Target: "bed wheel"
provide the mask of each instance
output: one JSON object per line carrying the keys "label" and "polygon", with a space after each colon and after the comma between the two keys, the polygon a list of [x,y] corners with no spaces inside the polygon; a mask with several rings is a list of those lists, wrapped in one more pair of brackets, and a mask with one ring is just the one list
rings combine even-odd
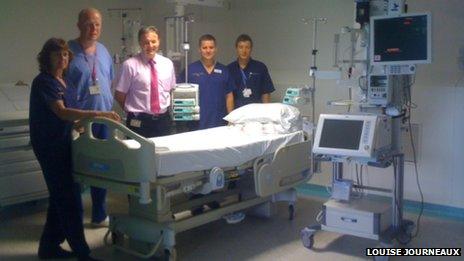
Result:
{"label": "bed wheel", "polygon": [[290,204],[288,208],[289,216],[289,220],[293,220],[295,215],[295,209],[293,204]]}
{"label": "bed wheel", "polygon": [[173,261],[177,260],[177,253],[175,249],[176,248],[171,248],[173,249],[165,249],[164,252],[164,260],[167,261]]}
{"label": "bed wheel", "polygon": [[111,243],[114,245],[116,245],[121,242],[121,241],[123,237],[124,236],[120,233],[116,232],[111,232]]}

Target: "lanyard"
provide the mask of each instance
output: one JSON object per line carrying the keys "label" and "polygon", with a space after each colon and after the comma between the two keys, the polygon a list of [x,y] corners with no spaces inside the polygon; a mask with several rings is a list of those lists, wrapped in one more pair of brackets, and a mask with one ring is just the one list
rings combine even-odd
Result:
{"label": "lanyard", "polygon": [[247,86],[246,82],[247,78],[245,74],[243,69],[240,68],[241,76],[244,87],[247,88]]}
{"label": "lanyard", "polygon": [[94,85],[96,85],[97,84],[96,69],[97,51],[96,50],[94,54],[93,65],[90,65],[89,59],[87,57],[87,53],[86,55],[84,51],[84,58],[88,66],[90,71],[91,71],[91,76],[93,84]]}

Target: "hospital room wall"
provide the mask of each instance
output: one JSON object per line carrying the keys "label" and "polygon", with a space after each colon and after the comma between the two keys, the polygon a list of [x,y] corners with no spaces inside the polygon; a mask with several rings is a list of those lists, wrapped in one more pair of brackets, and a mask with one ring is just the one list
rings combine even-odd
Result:
{"label": "hospital room wall", "polygon": [[3,38],[0,42],[0,83],[8,83],[20,80],[30,83],[38,72],[38,68],[36,58],[37,54],[46,40],[51,37],[58,37],[66,39],[75,39],[78,35],[78,30],[76,25],[78,12],[83,8],[92,6],[98,9],[102,12],[103,20],[103,29],[100,41],[109,49],[111,54],[119,52],[121,44],[121,23],[120,16],[113,12],[111,16],[107,10],[109,8],[127,8],[142,7],[143,1],[139,0],[82,0],[78,1],[68,0],[53,0],[39,1],[17,0],[2,0],[0,3],[0,34]]}
{"label": "hospital room wall", "polygon": [[[415,84],[412,88],[412,98],[417,107],[412,112],[412,122],[420,125],[418,171],[426,202],[464,208],[464,150],[464,87],[464,69],[459,69],[457,59],[460,48],[464,48],[464,35],[461,28],[464,23],[464,1],[458,0],[428,1],[418,0],[408,0],[409,12],[431,12],[433,20],[433,64],[418,66]],[[315,17],[328,17],[328,23],[319,26],[317,40],[318,57],[317,64],[320,70],[332,70],[332,57],[333,35],[339,32],[341,27],[352,25],[354,20],[354,1],[340,0],[321,1],[317,0],[294,0],[290,1],[268,0],[265,5],[259,0],[238,0],[232,5],[235,16],[236,31],[249,33],[255,41],[253,56],[267,63],[277,88],[273,101],[280,101],[285,88],[293,85],[310,84],[308,73],[312,43],[312,26],[303,24],[300,18]],[[317,80],[316,113],[344,112],[346,108],[334,108],[326,105],[328,100],[348,99],[348,90],[337,86],[333,80]],[[369,166],[368,175],[364,175],[364,183],[386,187],[392,184],[392,169],[377,169]],[[413,163],[405,163],[405,199],[420,200],[416,184]],[[323,185],[329,184],[331,176],[331,165],[324,165],[322,174],[316,175],[310,182],[314,184]],[[349,177],[352,171],[348,168],[346,172]]]}

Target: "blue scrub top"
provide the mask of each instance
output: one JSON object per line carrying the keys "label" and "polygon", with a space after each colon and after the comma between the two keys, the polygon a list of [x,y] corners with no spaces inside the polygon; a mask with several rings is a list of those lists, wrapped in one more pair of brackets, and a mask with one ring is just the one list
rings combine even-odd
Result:
{"label": "blue scrub top", "polygon": [[[114,77],[113,63],[110,55],[107,50],[102,44],[97,42],[97,46],[96,55],[86,55],[81,46],[75,39],[68,42],[70,48],[74,55],[74,57],[70,64],[65,78],[72,83],[72,88],[67,88],[66,97],[71,108],[75,108],[88,110],[109,111],[112,109],[113,103],[113,98],[111,90],[111,82]],[[97,83],[100,87],[100,94],[91,95],[89,87],[93,85],[92,74],[94,62],[95,61]]]}
{"label": "blue scrub top", "polygon": [[64,96],[65,87],[51,75],[47,73],[40,73],[33,81],[30,95],[29,116],[29,120],[31,143],[35,149],[48,150],[55,150],[59,147],[66,148],[71,145],[71,136],[72,122],[62,120],[50,109],[50,104],[58,100],[63,100],[66,106],[66,102]]}
{"label": "blue scrub top", "polygon": [[[208,74],[201,61],[197,61],[188,65],[188,82],[191,83],[199,84],[200,114],[199,129],[204,129],[226,125],[226,121],[223,120],[227,113],[226,106],[226,95],[234,90],[234,84],[226,66],[220,63],[216,63],[214,68],[211,74]],[[185,70],[177,78],[179,82],[185,82]]]}
{"label": "blue scrub top", "polygon": [[[238,61],[234,61],[227,66],[235,84],[236,88],[234,92],[234,96],[235,108],[237,108],[247,104],[254,103],[262,103],[261,97],[263,94],[272,93],[275,89],[267,68],[265,64],[261,62],[256,60],[251,59],[247,65],[244,69],[242,75],[242,71],[239,65]],[[245,88],[251,89],[252,93],[249,97],[244,97],[243,92]]]}

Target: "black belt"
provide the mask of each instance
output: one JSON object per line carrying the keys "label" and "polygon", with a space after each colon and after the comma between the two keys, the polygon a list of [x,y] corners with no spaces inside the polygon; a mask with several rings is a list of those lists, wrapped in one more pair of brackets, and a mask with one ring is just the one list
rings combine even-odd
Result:
{"label": "black belt", "polygon": [[169,114],[170,113],[166,112],[162,114],[156,114],[158,115],[143,113],[137,113],[129,112],[128,115],[129,116],[132,118],[135,118],[141,120],[157,120],[163,118],[167,116],[169,116]]}

